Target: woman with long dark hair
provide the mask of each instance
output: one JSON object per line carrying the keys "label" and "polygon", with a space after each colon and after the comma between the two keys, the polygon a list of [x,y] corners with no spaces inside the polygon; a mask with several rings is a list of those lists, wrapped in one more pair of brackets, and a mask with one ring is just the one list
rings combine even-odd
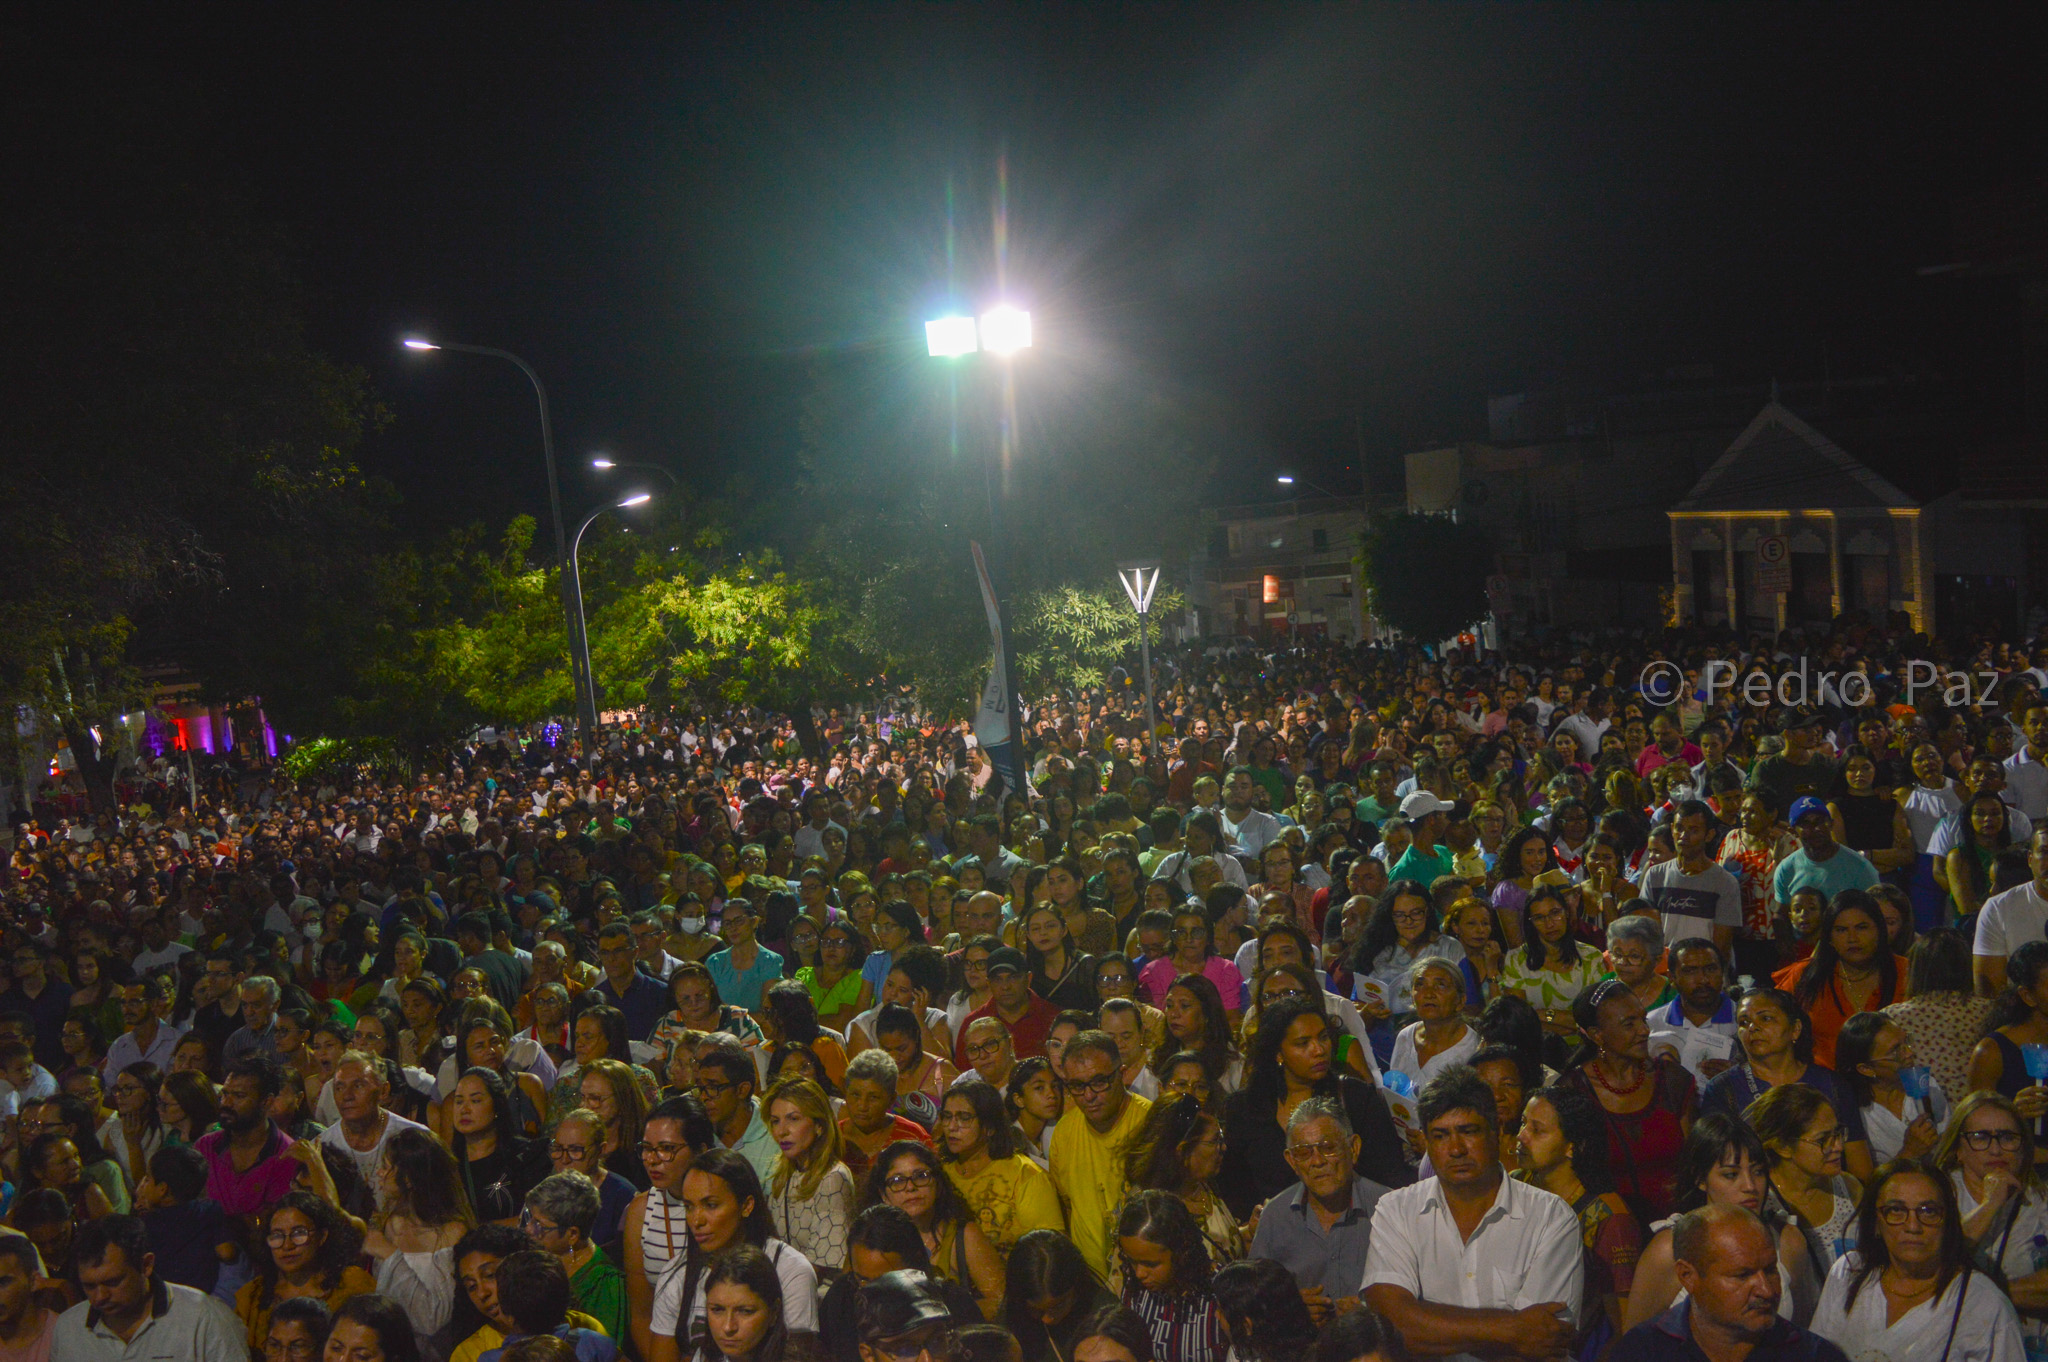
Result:
{"label": "woman with long dark hair", "polygon": [[980,1225],[976,1212],[968,1206],[943,1168],[939,1156],[922,1142],[903,1140],[892,1143],[875,1158],[861,1192],[860,1208],[883,1204],[903,1210],[916,1225],[933,1268],[939,1274],[970,1289],[985,1316],[992,1317],[1000,1303],[1004,1287],[1003,1260]]}
{"label": "woman with long dark hair", "polygon": [[1905,998],[1886,1007],[1885,1014],[1905,1031],[1919,1060],[1928,1065],[1943,1091],[1953,1097],[1970,1091],[1969,1068],[1973,1050],[1984,1035],[1994,1000],[1975,994],[1970,941],[1954,928],[1937,927],[1918,934],[1908,953]]}
{"label": "woman with long dark hair", "polygon": [[1841,1150],[1845,1133],[1838,1110],[1814,1089],[1791,1083],[1773,1089],[1744,1110],[1743,1119],[1754,1130],[1771,1157],[1771,1180],[1776,1202],[1792,1213],[1806,1238],[1817,1273],[1824,1276],[1837,1258],[1854,1246],[1855,1209],[1863,1187],[1855,1178],[1844,1178]]}
{"label": "woman with long dark hair", "polygon": [[1437,956],[1455,964],[1464,958],[1463,946],[1454,938],[1444,934],[1429,887],[1412,878],[1391,881],[1375,907],[1350,963],[1361,1013],[1375,1030],[1386,1035],[1390,1044],[1393,1032],[1415,1020],[1410,972],[1420,959]]}
{"label": "woman with long dark hair", "polygon": [[817,1328],[817,1275],[805,1256],[774,1236],[768,1198],[752,1165],[735,1151],[720,1148],[697,1155],[681,1185],[689,1239],[683,1251],[672,1258],[656,1286],[650,1318],[651,1340],[647,1362],[674,1362],[686,1355],[705,1327],[707,1276],[720,1256],[743,1243],[760,1250],[773,1265],[783,1288],[785,1322],[792,1332],[815,1333]]}
{"label": "woman with long dark hair", "polygon": [[1032,991],[1059,1008],[1092,1011],[1100,1004],[1094,980],[1094,957],[1079,951],[1057,904],[1042,901],[1028,911],[1020,929]]}
{"label": "woman with long dark hair", "polygon": [[770,986],[764,1000],[765,1006],[757,1018],[766,1041],[772,1045],[789,1045],[805,1048],[814,1054],[834,1088],[843,1085],[848,1056],[841,1038],[828,1029],[814,1003],[812,991],[796,981],[781,981]]}
{"label": "woman with long dark hair", "polygon": [[449,1151],[426,1130],[406,1127],[389,1136],[378,1171],[380,1214],[364,1241],[364,1253],[376,1262],[377,1291],[399,1302],[419,1335],[431,1337],[443,1330],[453,1313],[456,1291],[454,1247],[475,1224],[458,1167]]}
{"label": "woman with long dark hair", "polygon": [[1231,1357],[1237,1362],[1300,1362],[1316,1338],[1315,1326],[1291,1273],[1281,1264],[1269,1259],[1253,1259],[1225,1265],[1214,1277],[1212,1287],[1229,1336]]}
{"label": "woman with long dark hair", "polygon": [[814,971],[799,969],[795,978],[805,987],[820,1025],[841,1027],[872,1005],[873,993],[860,974],[869,948],[854,923],[842,917],[825,924],[820,930],[820,963]]}
{"label": "woman with long dark hair", "polygon": [[218,1091],[202,1072],[186,1071],[168,1074],[158,1088],[157,1105],[162,1124],[164,1144],[185,1145],[194,1143],[217,1123],[219,1112]]}
{"label": "woman with long dark hair", "polygon": [[540,1145],[523,1137],[513,1101],[502,1076],[491,1070],[473,1067],[462,1075],[448,1101],[450,1110],[451,1148],[468,1200],[478,1220],[516,1225],[528,1191],[548,1172]]}
{"label": "woman with long dark hair", "polygon": [[2000,853],[2012,845],[2009,810],[2000,794],[1986,790],[1972,797],[1963,808],[1960,832],[1956,845],[1947,853],[1943,867],[1949,892],[1960,919],[1976,914],[1990,895],[1991,868]]}
{"label": "woman with long dark hair", "polygon": [[1835,1263],[1823,1289],[1810,1329],[1856,1358],[1949,1359],[1953,1362],[1986,1362],[2026,1355],[2018,1317],[1999,1280],[1976,1267],[1949,1182],[1932,1163],[1913,1157],[1889,1162],[1880,1168],[1858,1205],[1858,1248]]}
{"label": "woman with long dark hair", "polygon": [[1139,1190],[1128,1195],[1118,1215],[1114,1233],[1122,1264],[1120,1291],[1123,1303],[1146,1324],[1156,1355],[1182,1362],[1221,1362],[1230,1344],[1211,1285],[1214,1271],[1206,1240],[1182,1200],[1168,1192]]}
{"label": "woman with long dark hair", "polygon": [[1601,1109],[1582,1092],[1569,1087],[1547,1087],[1529,1095],[1517,1135],[1519,1176],[1563,1199],[1579,1218],[1585,1267],[1583,1304],[1577,1315],[1579,1333],[1572,1352],[1579,1357],[1596,1357],[1619,1335],[1645,1233],[1642,1225],[1617,1191],[1609,1160],[1607,1121]]}
{"label": "woman with long dark hair", "polygon": [[1863,890],[1849,889],[1836,894],[1824,915],[1813,955],[1778,972],[1772,982],[1789,992],[1807,1014],[1813,1033],[1815,1063],[1834,1068],[1834,1042],[1847,1018],[1861,1012],[1876,1011],[1900,999],[1908,962],[1890,953],[1885,921],[1873,898]]}
{"label": "woman with long dark hair", "polygon": [[1002,1094],[981,1078],[971,1075],[948,1090],[942,1102],[938,1128],[939,1154],[944,1171],[998,1253],[1006,1256],[1022,1236],[1035,1229],[1065,1230],[1065,1218],[1058,1194],[1046,1172],[1023,1152],[1023,1141],[1010,1120]]}
{"label": "woman with long dark hair", "polygon": [[110,1094],[119,1123],[109,1152],[121,1166],[130,1184],[135,1186],[147,1173],[149,1159],[164,1144],[165,1132],[156,1101],[162,1079],[155,1065],[147,1061],[139,1061],[125,1066],[114,1081]]}
{"label": "woman with long dark hair", "polygon": [[1523,942],[1506,954],[1498,984],[1499,993],[1519,995],[1536,1008],[1549,1032],[1572,1036],[1577,1025],[1570,1009],[1576,998],[1600,981],[1607,971],[1601,952],[1572,937],[1573,915],[1561,890],[1549,885],[1539,887],[1527,900],[1523,912]]}
{"label": "woman with long dark hair", "polygon": [[1020,1238],[1006,1265],[1003,1321],[1019,1346],[1022,1362],[1071,1362],[1082,1328],[1103,1308],[1118,1305],[1116,1297],[1108,1291],[1071,1240],[1050,1230],[1035,1230]]}
{"label": "woman with long dark hair", "polygon": [[[1494,864],[1489,902],[1507,931],[1518,936],[1522,929],[1523,911],[1536,886],[1537,877],[1561,870],[1549,836],[1543,828],[1532,825],[1521,829],[1508,838]],[[1520,940],[1509,940],[1509,946],[1521,945]]]}
{"label": "woman with long dark hair", "polygon": [[[1820,1287],[1802,1234],[1771,1201],[1770,1155],[1754,1132],[1736,1116],[1717,1110],[1703,1113],[1693,1126],[1680,1155],[1678,1211],[1683,1212],[1709,1205],[1741,1206],[1763,1219],[1776,1238],[1782,1287],[1779,1316],[1797,1322],[1810,1316]],[[1626,1311],[1619,1324],[1622,1333],[1655,1318],[1669,1308],[1682,1289],[1675,1275],[1671,1220],[1647,1226],[1651,1236],[1636,1261]]]}
{"label": "woman with long dark hair", "polygon": [[372,1293],[352,1297],[334,1314],[326,1342],[322,1362],[423,1362],[416,1323],[410,1309],[394,1297]]}
{"label": "woman with long dark hair", "polygon": [[251,1239],[250,1256],[255,1275],[236,1292],[235,1311],[247,1328],[251,1349],[261,1349],[274,1307],[285,1300],[316,1299],[330,1312],[353,1297],[375,1291],[375,1280],[356,1263],[362,1252],[363,1234],[352,1220],[331,1203],[310,1192],[296,1190],[286,1194],[261,1217],[261,1228]]}
{"label": "woman with long dark hair", "polygon": [[1244,1231],[1214,1188],[1221,1175],[1226,1141],[1223,1126],[1192,1096],[1164,1094],[1154,1103],[1126,1149],[1124,1160],[1126,1186],[1132,1189],[1168,1192],[1180,1198],[1203,1232],[1217,1263],[1244,1257],[1248,1242]]}
{"label": "woman with long dark hair", "polygon": [[1243,1082],[1243,1058],[1234,1043],[1230,1013],[1211,979],[1190,973],[1171,981],[1161,1005],[1166,1033],[1149,1066],[1155,1074],[1161,1073],[1160,1065],[1170,1056],[1185,1052],[1199,1057],[1214,1089],[1225,1092],[1235,1091]]}
{"label": "woman with long dark hair", "polygon": [[742,1243],[719,1257],[705,1274],[706,1326],[703,1339],[692,1356],[692,1362],[782,1362],[789,1346],[789,1331],[785,1318],[783,1286],[774,1264],[758,1248]]}
{"label": "woman with long dark hair", "polygon": [[1340,1100],[1361,1143],[1357,1173],[1392,1188],[1414,1181],[1404,1155],[1404,1142],[1379,1091],[1370,1084],[1341,1073],[1335,1068],[1331,1021],[1308,999],[1285,999],[1267,1009],[1247,1060],[1245,1088],[1230,1098],[1225,1123],[1226,1146],[1220,1186],[1233,1214],[1242,1222],[1254,1207],[1299,1180],[1285,1159],[1286,1124],[1295,1107],[1313,1095]]}

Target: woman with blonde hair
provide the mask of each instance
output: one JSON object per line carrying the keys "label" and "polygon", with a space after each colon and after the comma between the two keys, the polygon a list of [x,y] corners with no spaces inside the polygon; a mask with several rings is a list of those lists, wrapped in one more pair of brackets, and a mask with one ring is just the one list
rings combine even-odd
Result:
{"label": "woman with blonde hair", "polygon": [[779,1150],[769,1188],[770,1211],[777,1236],[803,1254],[824,1279],[834,1276],[845,1267],[855,1194],[853,1177],[842,1157],[843,1148],[838,1125],[830,1100],[818,1084],[807,1078],[787,1078],[770,1088],[762,1103],[762,1117]]}
{"label": "woman with blonde hair", "polygon": [[595,1113],[604,1123],[602,1165],[643,1191],[651,1185],[639,1150],[651,1096],[645,1089],[634,1068],[612,1057],[595,1058],[583,1067],[579,1077],[580,1106]]}
{"label": "woman with blonde hair", "polygon": [[2023,1120],[2011,1099],[1991,1091],[1975,1091],[1958,1102],[1933,1153],[1934,1165],[1951,1179],[1963,1234],[1983,1263],[1997,1267],[2007,1275],[2009,1296],[2021,1313],[2021,1330],[2030,1350],[2048,1349],[2048,1274],[2037,1257],[2036,1242],[2048,1242],[2048,1200],[2035,1173],[2035,1147],[2029,1121]]}

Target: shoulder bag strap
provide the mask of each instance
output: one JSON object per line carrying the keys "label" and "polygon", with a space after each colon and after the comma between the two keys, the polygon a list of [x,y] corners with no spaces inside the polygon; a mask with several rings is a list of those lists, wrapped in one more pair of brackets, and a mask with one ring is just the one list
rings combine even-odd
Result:
{"label": "shoulder bag strap", "polygon": [[1951,1352],[1963,1307],[1967,1294],[1970,1279],[1974,1274],[1969,1266],[1965,1265],[1962,1270],[1963,1278],[1955,1308],[1952,1314],[1951,1323],[1939,1362],[1947,1362]]}

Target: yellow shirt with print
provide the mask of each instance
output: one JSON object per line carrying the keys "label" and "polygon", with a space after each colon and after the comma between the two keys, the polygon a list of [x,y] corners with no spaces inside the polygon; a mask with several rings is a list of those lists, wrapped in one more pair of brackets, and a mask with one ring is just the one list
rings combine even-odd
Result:
{"label": "yellow shirt with print", "polygon": [[1058,1192],[1046,1171],[1022,1154],[993,1160],[971,1179],[963,1177],[957,1164],[945,1164],[948,1174],[990,1241],[1005,1260],[1022,1235],[1038,1229],[1065,1230],[1066,1223]]}
{"label": "yellow shirt with print", "polygon": [[1078,1107],[1070,1107],[1055,1128],[1049,1151],[1050,1175],[1067,1209],[1070,1238],[1096,1273],[1107,1279],[1112,1222],[1125,1195],[1124,1151],[1150,1108],[1149,1100],[1127,1094],[1123,1112],[1108,1134],[1097,1134]]}

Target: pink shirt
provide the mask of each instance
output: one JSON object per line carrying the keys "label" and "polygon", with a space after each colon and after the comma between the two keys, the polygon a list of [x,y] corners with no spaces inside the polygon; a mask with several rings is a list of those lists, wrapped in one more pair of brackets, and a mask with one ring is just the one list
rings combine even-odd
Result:
{"label": "pink shirt", "polygon": [[[1222,956],[1211,956],[1206,960],[1202,973],[1217,989],[1226,1011],[1242,1011],[1245,1004],[1243,979],[1235,964]],[[1166,993],[1181,974],[1169,956],[1149,963],[1140,973],[1139,982],[1153,1006],[1163,1006]]]}
{"label": "pink shirt", "polygon": [[273,1125],[266,1155],[245,1174],[234,1167],[227,1131],[216,1131],[201,1137],[193,1146],[205,1157],[210,1168],[205,1195],[219,1203],[225,1213],[234,1216],[251,1215],[279,1201],[293,1186],[301,1164],[284,1153],[295,1141]]}

